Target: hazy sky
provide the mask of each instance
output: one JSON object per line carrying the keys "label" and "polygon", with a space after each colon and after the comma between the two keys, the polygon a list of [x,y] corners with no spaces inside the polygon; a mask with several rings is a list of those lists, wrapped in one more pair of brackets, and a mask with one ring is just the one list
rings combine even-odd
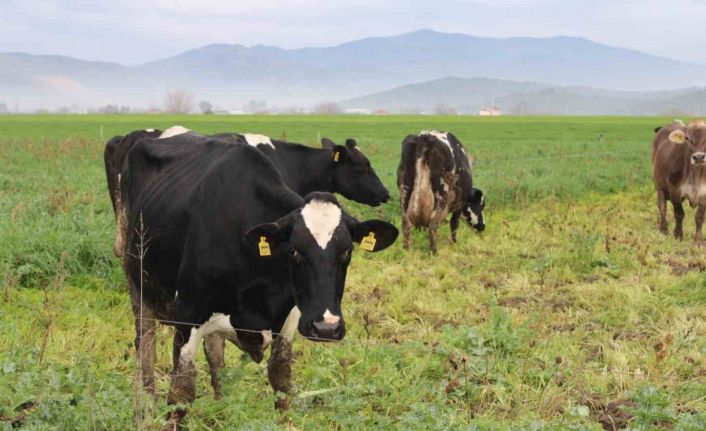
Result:
{"label": "hazy sky", "polygon": [[26,52],[38,54],[61,54],[87,59],[133,64],[155,60],[210,43],[266,44],[290,48],[308,46],[327,46],[364,37],[398,34],[423,28],[491,37],[572,35],[585,37],[598,42],[636,49],[653,54],[706,64],[706,7],[703,0],[394,0],[387,1],[375,0],[123,0],[114,1],[68,0],[0,0],[0,52]]}

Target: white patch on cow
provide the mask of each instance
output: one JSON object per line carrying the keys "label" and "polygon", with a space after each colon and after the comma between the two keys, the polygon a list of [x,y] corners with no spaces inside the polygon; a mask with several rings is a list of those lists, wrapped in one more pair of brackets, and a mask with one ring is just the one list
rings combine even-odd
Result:
{"label": "white patch on cow", "polygon": [[326,309],[323,315],[323,319],[324,323],[331,325],[337,324],[340,320],[340,316],[335,315],[331,313],[328,309]]}
{"label": "white patch on cow", "polygon": [[422,135],[432,136],[436,138],[445,144],[448,148],[452,156],[454,154],[453,150],[448,138],[448,133],[436,131],[434,130],[426,130],[419,133]]}
{"label": "white patch on cow", "polygon": [[144,129],[145,132],[151,133],[155,131],[155,129],[151,128],[147,128],[149,129]]}
{"label": "white patch on cow", "polygon": [[415,164],[415,174],[414,183],[407,210],[409,217],[413,220],[415,225],[422,225],[428,223],[432,216],[434,201],[434,196],[431,187],[431,173],[429,168],[422,158],[418,158]]}
{"label": "white patch on cow", "polygon": [[334,203],[316,200],[312,200],[304,206],[301,212],[305,225],[321,249],[325,249],[332,237],[336,228],[341,224],[341,209]]}
{"label": "white patch on cow", "polygon": [[706,183],[699,183],[687,182],[682,184],[680,188],[681,198],[687,198],[692,205],[695,205],[699,203],[706,203]]}
{"label": "white patch on cow", "polygon": [[179,125],[176,125],[171,127],[166,130],[160,135],[158,139],[164,139],[183,134],[190,132],[191,130]]}
{"label": "white patch on cow", "polygon": [[248,133],[242,135],[245,139],[248,145],[255,147],[258,145],[265,145],[270,146],[273,150],[275,148],[270,138],[266,136],[258,134],[246,134]]}
{"label": "white patch on cow", "polygon": [[180,361],[187,363],[193,363],[195,360],[197,348],[203,338],[213,333],[219,333],[223,335],[227,338],[234,341],[238,339],[234,329],[230,323],[230,316],[219,313],[214,313],[209,320],[200,326],[192,328],[188,342],[182,346],[180,353]]}
{"label": "white patch on cow", "polygon": [[178,297],[178,292],[179,294],[178,290],[176,291],[175,292],[174,300],[176,300]]}
{"label": "white patch on cow", "polygon": [[261,332],[263,339],[262,346],[262,350],[265,350],[271,343],[273,339],[271,330],[263,330]]}
{"label": "white patch on cow", "polygon": [[280,331],[280,335],[285,339],[290,342],[293,340],[294,334],[296,332],[301,316],[301,312],[297,306],[294,306],[291,310],[282,327]]}
{"label": "white patch on cow", "polygon": [[479,218],[476,213],[472,210],[470,210],[470,215],[471,223],[474,227],[475,226],[479,223]]}
{"label": "white patch on cow", "polygon": [[674,123],[681,125],[683,128],[685,125],[685,123],[680,119],[674,119],[673,122]]}

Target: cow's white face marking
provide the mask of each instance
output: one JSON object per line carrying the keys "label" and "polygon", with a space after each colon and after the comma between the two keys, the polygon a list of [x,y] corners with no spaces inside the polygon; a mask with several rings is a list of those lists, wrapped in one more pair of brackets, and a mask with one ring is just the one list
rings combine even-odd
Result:
{"label": "cow's white face marking", "polygon": [[242,135],[245,139],[248,145],[256,147],[258,145],[266,145],[275,150],[275,148],[270,138],[266,136],[258,134],[246,134],[248,133]]}
{"label": "cow's white face marking", "polygon": [[341,224],[341,209],[336,205],[330,202],[316,200],[312,200],[304,206],[301,212],[305,225],[321,249],[325,249],[332,237],[336,228]]}
{"label": "cow's white face marking", "polygon": [[420,131],[420,135],[424,135],[433,136],[445,144],[448,148],[452,156],[453,154],[453,150],[448,138],[448,133],[436,131],[434,130],[426,130],[421,132]]}
{"label": "cow's white face marking", "polygon": [[282,327],[280,331],[280,336],[284,337],[287,341],[292,342],[294,334],[298,326],[299,321],[301,317],[301,312],[297,306],[294,306],[290,312]]}
{"label": "cow's white face marking", "polygon": [[188,363],[194,362],[198,346],[203,338],[212,333],[218,333],[222,334],[227,338],[233,341],[237,340],[237,336],[234,329],[230,323],[230,316],[219,313],[214,313],[209,320],[197,328],[195,327],[191,329],[189,340],[186,344],[182,346],[180,353],[180,361]]}
{"label": "cow's white face marking", "polygon": [[151,133],[155,131],[155,129],[151,128],[147,128],[149,129],[144,129],[145,132]]}
{"label": "cow's white face marking", "polygon": [[469,210],[470,212],[471,224],[474,226],[478,224],[479,223],[479,219],[477,215],[474,211],[470,210]]}
{"label": "cow's white face marking", "polygon": [[164,139],[175,136],[183,134],[190,132],[190,129],[188,129],[184,127],[179,125],[176,125],[171,127],[166,130],[160,135],[158,139]]}
{"label": "cow's white face marking", "polygon": [[335,315],[331,313],[328,309],[326,309],[323,315],[324,324],[325,323],[331,325],[337,324],[340,320],[340,316]]}

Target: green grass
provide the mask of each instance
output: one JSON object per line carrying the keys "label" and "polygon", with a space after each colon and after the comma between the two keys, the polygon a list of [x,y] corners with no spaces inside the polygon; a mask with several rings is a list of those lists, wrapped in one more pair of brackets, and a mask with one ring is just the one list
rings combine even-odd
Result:
{"label": "green grass", "polygon": [[[0,319],[0,429],[12,429],[12,417],[26,429],[132,429],[136,394],[133,319],[119,263],[112,255],[114,224],[102,166],[101,124],[106,138],[138,128],[184,125],[200,132],[252,131],[316,146],[318,135],[341,141],[354,136],[393,195],[400,144],[405,135],[429,128],[453,131],[476,159],[474,179],[487,194],[487,230],[480,235],[463,226],[456,246],[448,243],[448,227],[442,229],[438,256],[430,256],[425,232],[415,232],[412,251],[404,253],[400,243],[376,255],[356,252],[350,267],[343,307],[350,330],[344,342],[322,345],[296,339],[294,374],[296,398],[289,412],[276,414],[264,364],[250,363],[234,347],[227,350],[223,400],[212,400],[204,357],[199,357],[198,397],[185,422],[190,429],[360,429],[597,430],[612,420],[636,430],[659,429],[700,430],[706,428],[706,256],[702,248],[658,234],[650,172],[651,130],[669,119],[540,117],[502,118],[429,117],[199,116],[0,116]],[[159,332],[157,372],[160,398],[141,423],[148,429],[158,429],[168,409],[164,402],[170,369],[170,327]],[[382,217],[399,224],[398,200],[378,209],[342,201],[359,217]],[[693,232],[693,213],[687,211],[686,236]]]}

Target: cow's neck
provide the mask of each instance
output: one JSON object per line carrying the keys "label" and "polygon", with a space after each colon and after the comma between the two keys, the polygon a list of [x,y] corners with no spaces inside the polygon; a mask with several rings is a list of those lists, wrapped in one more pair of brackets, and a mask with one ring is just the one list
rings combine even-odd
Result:
{"label": "cow's neck", "polygon": [[[300,145],[288,144],[281,147],[284,158],[282,166],[286,166],[286,179],[288,186],[302,196],[315,191],[330,192],[334,192],[333,187],[333,164],[330,152],[324,149],[317,149]],[[279,147],[276,151],[280,151]]]}

